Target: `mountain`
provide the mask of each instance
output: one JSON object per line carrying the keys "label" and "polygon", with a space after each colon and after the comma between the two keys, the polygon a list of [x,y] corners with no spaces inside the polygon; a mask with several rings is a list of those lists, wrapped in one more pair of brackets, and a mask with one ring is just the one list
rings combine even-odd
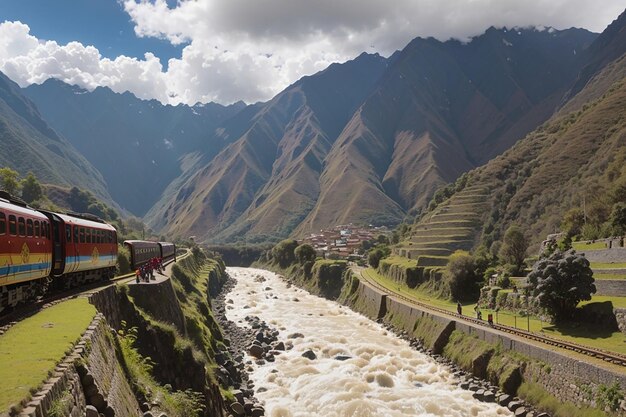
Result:
{"label": "mountain", "polygon": [[268,102],[247,108],[220,129],[217,137],[231,143],[204,166],[194,165],[193,173],[187,181],[180,185],[170,199],[160,202],[146,217],[152,227],[164,226],[167,232],[179,236],[195,235],[204,240],[232,240],[245,234],[254,235],[259,240],[287,235],[297,226],[315,204],[319,194],[319,179],[327,154],[347,121],[387,68],[388,60],[377,55],[363,54],[354,60],[343,64],[334,64],[318,74],[299,80]]}
{"label": "mountain", "polygon": [[[596,211],[606,210],[605,199],[618,184],[626,183],[626,130],[626,43],[624,37],[626,26],[626,14],[622,14],[583,54],[585,63],[567,95],[568,99],[552,117],[503,154],[468,174],[466,182],[452,190],[448,199],[414,226],[412,238],[397,251],[405,255],[414,252],[425,238],[434,239],[433,232],[437,227],[449,242],[462,234],[468,250],[480,242],[488,246],[503,236],[505,230],[512,224],[522,225],[535,247],[549,234],[559,230],[565,213],[572,208],[582,208],[585,203],[588,217],[603,216]],[[479,221],[469,221],[467,212],[471,210],[478,214]]]}
{"label": "mountain", "polygon": [[88,190],[105,201],[111,202],[113,198],[109,194],[103,177],[65,138],[55,132],[44,120],[33,102],[24,96],[19,86],[0,72],[0,167],[9,167],[17,171],[24,177],[31,170],[40,182],[68,186],[76,186],[82,189]]}
{"label": "mountain", "polygon": [[582,67],[581,53],[597,36],[582,29],[557,30],[513,29],[492,29],[468,43],[418,38],[388,59],[365,54],[345,64],[331,66],[325,71],[303,79],[286,89],[269,102],[250,107],[217,129],[216,137],[230,142],[213,160],[197,155],[187,161],[190,167],[146,216],[151,226],[177,236],[195,236],[201,240],[223,241],[276,239],[293,234],[301,235],[325,226],[351,222],[393,225],[423,209],[436,189],[501,153],[552,115]]}
{"label": "mountain", "polygon": [[24,93],[35,102],[46,120],[75,146],[102,174],[114,198],[120,205],[136,215],[143,216],[160,197],[164,189],[181,174],[179,158],[191,152],[201,150],[204,155],[213,156],[221,149],[222,143],[209,142],[215,127],[241,110],[246,105],[241,102],[228,106],[212,103],[190,107],[185,105],[171,106],[162,104],[155,100],[141,100],[130,93],[118,94],[106,87],[100,87],[91,92],[55,79],[50,79],[39,85],[34,84],[24,89]]}

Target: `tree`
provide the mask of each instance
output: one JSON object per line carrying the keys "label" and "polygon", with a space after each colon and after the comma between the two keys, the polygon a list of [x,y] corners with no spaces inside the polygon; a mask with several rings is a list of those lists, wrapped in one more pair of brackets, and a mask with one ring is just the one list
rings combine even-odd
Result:
{"label": "tree", "polygon": [[572,208],[566,212],[561,223],[561,229],[569,236],[577,236],[581,234],[584,223],[584,215],[583,211],[579,208]]}
{"label": "tree", "polygon": [[278,263],[281,268],[285,268],[289,266],[295,262],[295,256],[294,252],[298,245],[297,241],[292,239],[285,239],[274,246],[271,251],[273,260]]}
{"label": "tree", "polygon": [[40,184],[32,172],[29,172],[26,177],[26,178],[21,181],[22,193],[22,198],[25,202],[30,204],[35,201],[40,200],[43,196],[43,192],[42,188]]}
{"label": "tree", "polygon": [[303,265],[307,262],[311,262],[315,261],[317,255],[315,249],[311,245],[307,244],[303,244],[294,249],[294,254],[299,263]]}
{"label": "tree", "polygon": [[519,226],[513,225],[507,229],[499,253],[500,259],[515,266],[518,273],[522,271],[528,245],[528,241]]}
{"label": "tree", "polygon": [[613,229],[615,233],[622,234],[626,231],[626,203],[619,202],[613,205],[613,206],[610,218],[610,222]]}
{"label": "tree", "polygon": [[554,318],[558,322],[571,317],[580,301],[590,300],[592,294],[596,292],[593,275],[589,262],[584,256],[573,251],[563,252],[557,250],[548,256],[541,258],[537,261],[528,277],[528,281],[533,293],[541,307],[545,308]]}
{"label": "tree", "polygon": [[0,168],[0,187],[12,195],[16,195],[19,189],[20,184],[18,180],[18,176],[19,174],[15,171],[7,167],[3,168]]}
{"label": "tree", "polygon": [[370,250],[368,253],[368,262],[370,266],[374,268],[378,268],[380,261],[385,255],[382,249],[378,248],[377,248]]}
{"label": "tree", "polygon": [[444,276],[445,281],[449,288],[451,297],[455,300],[474,301],[478,299],[479,294],[483,279],[482,275],[477,270],[477,266],[474,257],[466,252],[458,251],[451,256],[445,271]]}

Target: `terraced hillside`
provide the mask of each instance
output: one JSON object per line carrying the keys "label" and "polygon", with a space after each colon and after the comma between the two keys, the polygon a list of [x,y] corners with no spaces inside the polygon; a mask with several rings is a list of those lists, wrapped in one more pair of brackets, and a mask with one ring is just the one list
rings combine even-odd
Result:
{"label": "terraced hillside", "polygon": [[457,250],[470,250],[473,246],[482,227],[481,220],[482,214],[487,210],[488,190],[484,187],[476,186],[467,188],[441,204],[413,227],[412,235],[409,240],[401,243],[394,251],[396,255],[417,260],[419,264],[425,266],[433,259],[438,259],[442,257],[447,257]]}
{"label": "terraced hillside", "polygon": [[488,211],[489,191],[486,187],[473,186],[456,193],[453,197],[442,203],[413,227],[411,237],[394,248],[394,256],[381,260],[379,272],[394,279],[416,285],[426,279],[436,277],[447,263],[450,256],[457,250],[471,250],[479,238],[482,227],[482,214]]}

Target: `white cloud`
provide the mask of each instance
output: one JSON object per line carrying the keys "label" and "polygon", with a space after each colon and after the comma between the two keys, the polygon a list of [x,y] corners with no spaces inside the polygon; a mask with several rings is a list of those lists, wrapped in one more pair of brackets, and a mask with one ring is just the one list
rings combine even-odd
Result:
{"label": "white cloud", "polygon": [[53,41],[43,42],[30,35],[28,26],[17,22],[0,23],[0,69],[21,85],[42,81],[51,76],[89,88],[104,85],[121,92],[128,90],[143,98],[153,98],[174,104],[215,101],[229,103],[241,99],[247,101],[266,100],[300,77],[323,69],[331,63],[350,59],[365,51],[389,55],[417,36],[433,36],[444,41],[452,37],[463,39],[482,33],[488,26],[552,26],[560,29],[576,26],[599,32],[624,9],[622,0],[605,0],[601,8],[587,0],[448,0],[394,0],[392,4],[378,0],[227,0],[179,0],[175,8],[169,8],[165,0],[123,0],[123,7],[134,23],[136,35],[163,38],[174,44],[187,43],[180,58],[169,60],[167,72],[154,55],[147,52],[143,60],[121,56],[113,60],[101,57],[95,48],[75,42],[62,46]]}

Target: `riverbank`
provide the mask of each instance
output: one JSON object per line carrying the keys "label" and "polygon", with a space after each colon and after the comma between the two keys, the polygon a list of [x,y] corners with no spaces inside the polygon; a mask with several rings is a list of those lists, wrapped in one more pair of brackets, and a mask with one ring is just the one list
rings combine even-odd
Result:
{"label": "riverbank", "polygon": [[[399,332],[406,331],[410,337],[418,338],[424,345],[435,353],[443,355],[474,375],[489,382],[509,394],[523,396],[541,411],[557,416],[571,417],[576,416],[626,416],[622,394],[626,387],[625,377],[622,371],[602,368],[580,355],[573,356],[552,351],[551,347],[519,341],[514,338],[494,334],[478,327],[411,306],[368,287],[357,275],[347,273],[342,275],[341,281],[333,284],[341,287],[340,295],[337,300],[373,319],[378,319],[393,326]],[[308,289],[314,286],[304,273],[289,275],[289,281]],[[282,270],[288,272],[303,269],[296,264]],[[281,269],[274,264],[272,269]]]}
{"label": "riverbank", "polygon": [[[233,309],[226,309],[227,316],[236,323],[250,325],[248,317],[258,317],[269,325],[271,334],[278,330],[278,336],[269,352],[249,350],[250,378],[254,382],[258,398],[264,402],[268,415],[277,416],[307,415],[333,417],[347,415],[372,416],[408,416],[431,415],[460,417],[470,415],[490,416],[513,415],[510,411],[494,402],[479,401],[475,392],[460,388],[461,379],[464,375],[460,368],[443,364],[444,358],[440,364],[415,349],[419,344],[416,339],[399,338],[379,324],[340,304],[316,297],[267,271],[236,268],[228,268],[229,274],[237,277],[238,283],[231,296]],[[262,283],[257,280],[260,275],[266,278]],[[280,344],[284,345],[284,350],[277,349]],[[258,354],[258,359],[251,358]]]}

